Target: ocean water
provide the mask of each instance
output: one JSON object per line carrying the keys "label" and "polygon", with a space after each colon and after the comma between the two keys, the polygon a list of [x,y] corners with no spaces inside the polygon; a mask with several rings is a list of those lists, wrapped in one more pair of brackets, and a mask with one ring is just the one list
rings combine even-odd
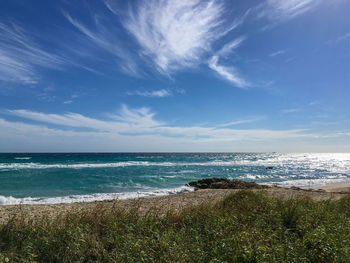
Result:
{"label": "ocean water", "polygon": [[[98,200],[119,199],[164,195],[194,190],[185,184],[198,179],[214,177],[234,178],[266,184],[277,184],[283,186],[313,187],[331,183],[350,183],[350,154],[322,153],[318,154],[242,153],[52,153],[48,154],[30,153],[14,153],[8,154],[2,153],[0,157],[0,204],[36,204],[82,202]],[[270,165],[274,169],[267,169]]]}

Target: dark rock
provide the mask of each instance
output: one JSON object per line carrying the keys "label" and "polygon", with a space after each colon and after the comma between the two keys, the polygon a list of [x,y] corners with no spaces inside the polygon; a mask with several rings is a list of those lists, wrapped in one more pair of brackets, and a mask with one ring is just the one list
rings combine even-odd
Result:
{"label": "dark rock", "polygon": [[260,185],[254,182],[246,182],[241,180],[233,179],[233,180],[222,178],[205,178],[207,179],[203,179],[196,181],[195,181],[188,183],[189,186],[194,187],[198,189],[259,189],[268,188],[268,186],[264,185]]}
{"label": "dark rock", "polygon": [[273,169],[275,167],[271,166],[267,166],[269,167],[266,167],[266,169]]}

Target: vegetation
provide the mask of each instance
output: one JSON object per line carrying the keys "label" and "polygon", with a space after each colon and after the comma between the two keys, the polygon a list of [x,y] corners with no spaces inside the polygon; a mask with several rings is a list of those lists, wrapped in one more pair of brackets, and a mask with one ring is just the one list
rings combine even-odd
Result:
{"label": "vegetation", "polygon": [[281,200],[248,190],[244,190],[231,195],[219,203],[213,204],[205,204],[184,209],[180,212],[169,212],[165,215],[155,210],[150,211],[145,215],[141,215],[136,208],[126,211],[116,206],[112,209],[108,209],[102,204],[98,204],[93,211],[85,211],[68,214],[55,219],[39,218],[28,222],[25,214],[19,215],[0,227],[0,262],[350,262],[350,197],[348,196],[339,201],[316,202],[306,199]]}

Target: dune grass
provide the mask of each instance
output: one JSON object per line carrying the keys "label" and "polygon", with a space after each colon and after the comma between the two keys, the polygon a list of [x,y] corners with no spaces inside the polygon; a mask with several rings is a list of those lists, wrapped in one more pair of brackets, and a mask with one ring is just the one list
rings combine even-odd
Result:
{"label": "dune grass", "polygon": [[317,202],[306,199],[293,199],[285,201],[248,190],[229,195],[222,201],[215,204],[204,204],[187,208],[179,212],[169,212],[165,215],[154,209],[142,215],[137,211],[137,205],[132,209],[127,211],[116,206],[109,210],[103,204],[99,204],[91,211],[76,212],[53,219],[38,218],[28,222],[25,214],[18,215],[5,224],[0,226],[0,262],[350,262],[350,196],[338,201]]}

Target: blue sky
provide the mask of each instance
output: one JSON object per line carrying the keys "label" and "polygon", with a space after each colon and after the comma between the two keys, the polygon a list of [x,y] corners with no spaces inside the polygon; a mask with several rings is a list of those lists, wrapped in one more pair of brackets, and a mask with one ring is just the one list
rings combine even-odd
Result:
{"label": "blue sky", "polygon": [[123,151],[257,151],[308,152],[350,152],[349,96],[350,74],[350,2],[345,0],[238,0],[234,1],[214,0],[149,0],[43,1],[2,0],[0,4],[0,152]]}

